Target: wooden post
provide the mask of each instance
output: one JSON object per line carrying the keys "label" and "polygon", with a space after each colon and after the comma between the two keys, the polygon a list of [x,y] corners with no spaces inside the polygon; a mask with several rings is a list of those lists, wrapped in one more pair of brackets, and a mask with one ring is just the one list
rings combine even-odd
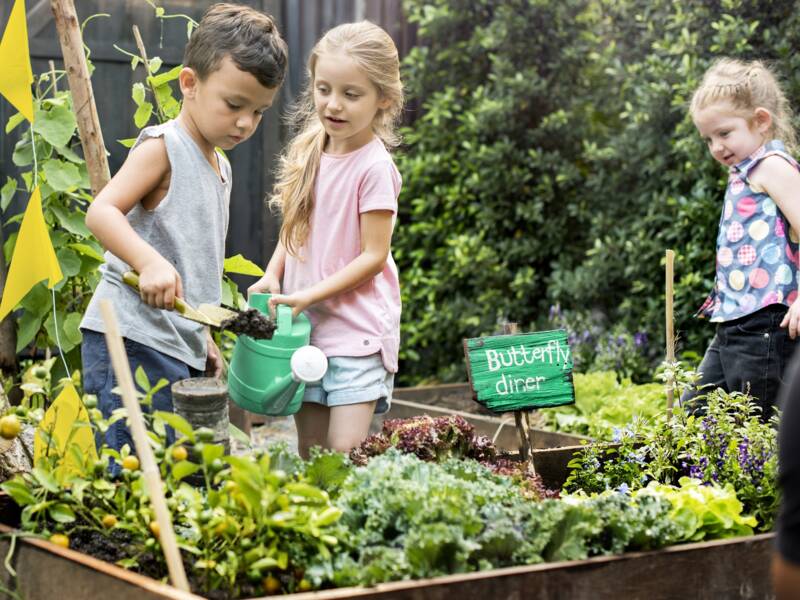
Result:
{"label": "wooden post", "polygon": [[[666,288],[665,309],[666,313],[665,317],[666,335],[666,360],[671,366],[675,361],[674,317],[673,300],[674,260],[674,252],[671,250],[666,250]],[[670,378],[666,383],[667,407],[671,414],[674,404],[674,378]]]}
{"label": "wooden post", "polygon": [[[533,451],[534,445],[530,417],[530,411],[514,410],[515,423],[518,433],[520,441],[520,454],[523,460],[527,461],[530,468],[535,474],[535,468],[533,464]],[[503,324],[503,333],[507,335],[515,335],[518,331],[518,327],[517,323],[511,323],[507,322]]]}
{"label": "wooden post", "polygon": [[159,539],[164,552],[172,585],[183,591],[191,592],[175,537],[170,514],[163,492],[163,485],[153,451],[149,444],[145,425],[135,390],[129,364],[113,307],[109,300],[101,300],[100,308],[106,327],[106,341],[115,374],[120,388],[124,406],[128,413],[128,419],[137,454],[142,466],[142,475],[160,530]]}
{"label": "wooden post", "polygon": [[51,6],[54,16],[73,101],[73,109],[76,115],[78,128],[91,185],[93,197],[97,195],[110,179],[109,167],[86,60],[80,28],[73,0],[51,0]]}

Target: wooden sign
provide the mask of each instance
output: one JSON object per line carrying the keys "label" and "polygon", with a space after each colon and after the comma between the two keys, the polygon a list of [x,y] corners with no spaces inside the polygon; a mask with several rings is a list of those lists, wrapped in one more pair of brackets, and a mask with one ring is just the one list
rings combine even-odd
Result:
{"label": "wooden sign", "polygon": [[574,403],[575,399],[572,377],[573,362],[565,329],[550,331],[467,339],[463,342],[469,377],[474,399],[496,413],[556,406]]}

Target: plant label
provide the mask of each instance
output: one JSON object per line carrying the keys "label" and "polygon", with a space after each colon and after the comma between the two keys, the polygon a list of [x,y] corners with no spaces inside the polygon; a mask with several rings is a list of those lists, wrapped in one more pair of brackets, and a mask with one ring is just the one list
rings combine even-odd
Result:
{"label": "plant label", "polygon": [[573,363],[565,329],[550,331],[465,339],[463,343],[470,383],[474,399],[496,413],[556,406],[574,403],[575,399],[572,375]]}

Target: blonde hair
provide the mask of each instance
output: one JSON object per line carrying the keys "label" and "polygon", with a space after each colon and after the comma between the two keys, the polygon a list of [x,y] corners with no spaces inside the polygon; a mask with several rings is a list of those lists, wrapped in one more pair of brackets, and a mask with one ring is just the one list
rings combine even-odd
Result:
{"label": "blonde hair", "polygon": [[772,122],[770,133],[773,139],[781,140],[785,144],[788,151],[795,152],[797,148],[797,139],[795,130],[792,124],[792,111],[785,94],[775,74],[762,62],[757,60],[746,62],[728,58],[716,60],[706,72],[699,87],[694,93],[690,106],[690,113],[693,117],[697,112],[711,105],[723,102],[729,102],[736,112],[750,121],[756,108],[764,108],[771,114]]}
{"label": "blonde hair", "polygon": [[372,124],[373,131],[388,148],[400,144],[396,129],[403,105],[403,90],[400,78],[398,52],[392,38],[380,27],[367,21],[339,25],[328,31],[312,49],[307,65],[307,82],[302,94],[290,117],[298,132],[280,160],[275,188],[269,200],[269,207],[278,211],[284,216],[279,239],[290,254],[295,255],[308,238],[311,214],[314,206],[314,188],[322,154],[327,140],[327,135],[316,111],[314,100],[314,85],[315,67],[321,55],[338,52],[345,52],[364,73],[377,90],[379,98],[389,102],[388,108],[378,110]]}

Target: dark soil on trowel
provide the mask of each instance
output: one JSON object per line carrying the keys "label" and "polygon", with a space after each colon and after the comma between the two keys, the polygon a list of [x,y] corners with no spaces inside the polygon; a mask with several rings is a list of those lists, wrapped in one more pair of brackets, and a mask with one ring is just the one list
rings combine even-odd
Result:
{"label": "dark soil on trowel", "polygon": [[237,316],[222,322],[221,328],[228,330],[238,335],[246,335],[254,339],[271,339],[276,328],[275,321],[258,310],[252,308],[240,312]]}

